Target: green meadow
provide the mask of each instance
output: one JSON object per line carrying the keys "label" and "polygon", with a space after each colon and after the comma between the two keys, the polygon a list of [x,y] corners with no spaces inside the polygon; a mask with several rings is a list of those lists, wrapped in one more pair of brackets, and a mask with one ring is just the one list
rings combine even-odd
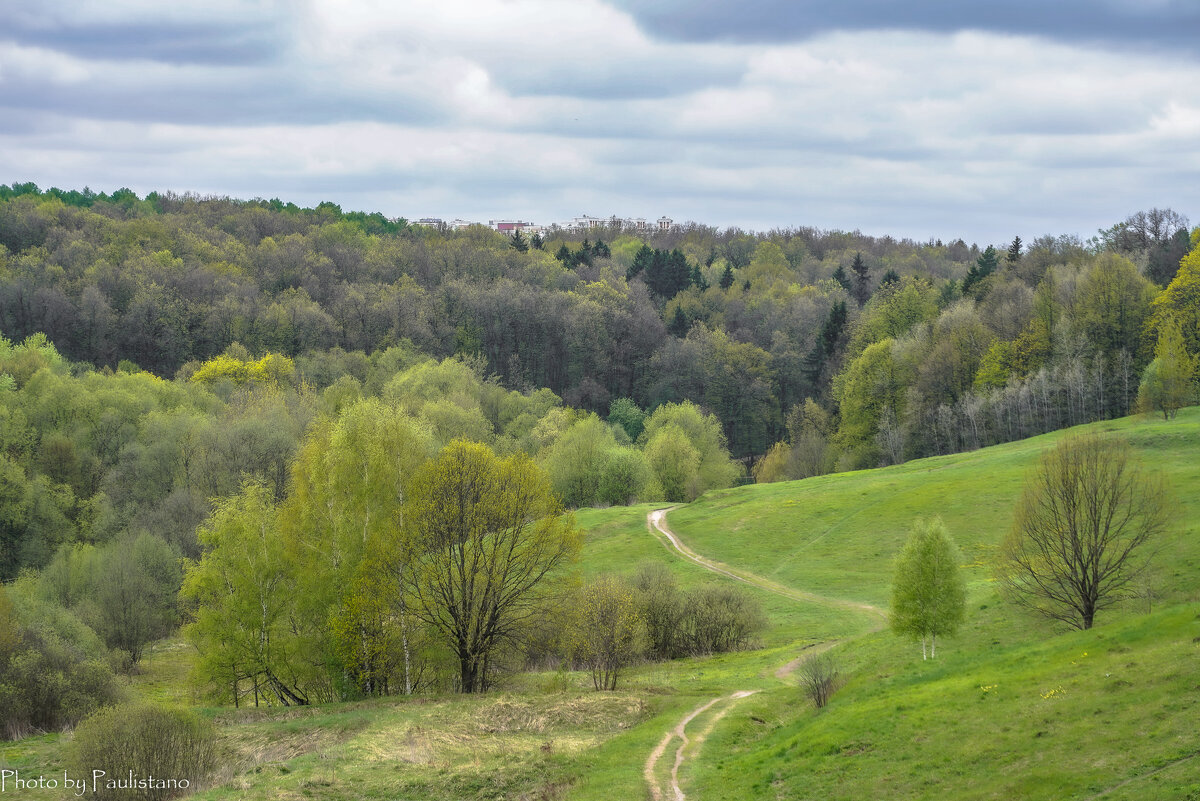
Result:
{"label": "green meadow", "polygon": [[[292,709],[202,709],[218,725],[224,757],[221,775],[195,797],[209,799],[636,799],[653,798],[652,783],[666,799],[679,741],[672,741],[646,777],[649,755],[686,715],[717,699],[689,722],[677,781],[690,799],[1200,799],[1200,407],[1192,407],[1170,422],[1134,416],[1085,428],[1129,440],[1144,467],[1164,474],[1174,493],[1172,524],[1158,543],[1153,569],[1134,595],[1099,616],[1092,631],[1072,631],[1033,616],[1000,598],[991,577],[995,548],[1008,529],[1023,484],[1043,451],[1069,432],[882,469],[714,492],[668,513],[668,525],[694,553],[738,576],[767,613],[769,625],[757,650],[632,667],[614,693],[595,693],[584,674],[550,672],[513,676],[502,690],[480,697],[420,697]],[[968,583],[968,618],[959,636],[939,642],[937,658],[923,662],[919,646],[888,633],[879,617],[845,602],[887,607],[894,559],[915,517],[940,515],[961,549]],[[646,561],[666,564],[682,587],[732,580],[683,557],[646,524],[652,506],[577,511],[587,537],[579,569],[585,579],[606,572],[631,573]],[[185,683],[191,653],[176,640],[153,650],[142,674],[130,680],[129,693],[168,703],[197,704]],[[809,647],[831,642],[842,685],[825,709],[814,710],[784,667]],[[0,744],[2,765],[61,775],[65,734]]]}

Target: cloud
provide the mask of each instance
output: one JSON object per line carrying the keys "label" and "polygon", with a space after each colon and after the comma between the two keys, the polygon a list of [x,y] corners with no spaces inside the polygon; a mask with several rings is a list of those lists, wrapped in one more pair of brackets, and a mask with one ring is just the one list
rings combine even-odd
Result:
{"label": "cloud", "polygon": [[832,3],[822,0],[717,0],[698,4],[687,0],[660,0],[651,4],[637,0],[615,0],[618,5],[634,15],[649,34],[679,41],[765,43],[800,41],[837,30],[900,30],[945,33],[968,30],[1035,36],[1061,41],[1147,49],[1169,49],[1199,55],[1200,8],[1191,0],[1009,0],[1002,2],[963,2],[959,0],[916,0],[900,3],[893,0],[842,0]]}
{"label": "cloud", "polygon": [[[176,4],[118,2],[82,8],[58,1],[47,6],[16,3],[0,13],[0,143],[0,180],[271,197],[312,204],[324,200],[396,215],[489,218],[518,216],[549,223],[579,214],[660,216],[755,228],[808,224],[909,236],[1003,240],[1059,229],[1089,232],[1143,206],[1173,206],[1183,213],[1200,203],[1196,141],[1200,128],[1200,65],[1169,52],[1155,53],[935,24],[903,30],[825,24],[753,45],[729,36],[662,37],[642,18],[602,0],[554,0],[361,2],[227,3],[208,13]],[[751,0],[741,16],[708,3],[688,18],[694,26],[717,12],[733,28],[776,6]],[[1178,13],[1168,0],[1149,7],[1110,2],[1099,16]],[[149,40],[123,48],[145,31]]]}

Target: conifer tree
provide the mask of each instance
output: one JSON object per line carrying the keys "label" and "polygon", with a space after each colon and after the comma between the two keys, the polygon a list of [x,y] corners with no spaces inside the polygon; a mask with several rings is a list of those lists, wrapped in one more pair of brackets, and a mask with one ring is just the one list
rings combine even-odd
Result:
{"label": "conifer tree", "polygon": [[1016,236],[1008,249],[1006,260],[1010,263],[1018,263],[1022,254],[1022,248],[1023,244],[1020,236]]}
{"label": "conifer tree", "polygon": [[732,266],[727,263],[723,271],[719,284],[721,289],[727,290],[733,285],[734,281]]}
{"label": "conifer tree", "polygon": [[831,277],[836,281],[850,294],[852,288],[849,280],[843,267],[839,265]]}
{"label": "conifer tree", "polygon": [[857,302],[860,307],[864,305],[871,295],[870,288],[869,269],[863,260],[860,252],[856,252],[851,268],[854,275],[852,293]]}
{"label": "conifer tree", "polygon": [[519,252],[527,252],[529,248],[529,245],[527,241],[523,236],[519,229],[514,231],[510,241],[510,246]]}

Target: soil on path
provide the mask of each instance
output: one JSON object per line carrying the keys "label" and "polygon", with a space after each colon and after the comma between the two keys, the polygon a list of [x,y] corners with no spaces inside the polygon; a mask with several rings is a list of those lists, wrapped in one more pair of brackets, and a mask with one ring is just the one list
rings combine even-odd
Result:
{"label": "soil on path", "polygon": [[[667,732],[648,758],[644,768],[644,777],[654,801],[685,801],[685,796],[678,782],[679,769],[687,757],[688,745],[694,754],[707,735],[736,702],[757,692],[753,690],[739,690],[727,696],[719,696],[698,706],[690,712],[672,729]],[[876,622],[871,631],[881,630],[886,621],[886,613],[881,608],[862,602],[834,598],[791,588],[757,575],[699,555],[685,544],[666,524],[666,514],[671,509],[660,509],[650,513],[647,518],[648,528],[666,538],[668,545],[685,558],[712,572],[796,601],[821,604],[828,607],[854,610],[871,616]],[[842,641],[836,639],[806,646],[801,654],[775,671],[776,679],[785,680],[808,658],[831,649]],[[664,791],[657,776],[658,764],[672,742],[678,737],[679,742],[670,776],[668,788],[672,795],[671,799],[664,799]],[[689,723],[715,706],[724,703],[723,707],[709,721],[703,732],[689,739],[686,729]]]}

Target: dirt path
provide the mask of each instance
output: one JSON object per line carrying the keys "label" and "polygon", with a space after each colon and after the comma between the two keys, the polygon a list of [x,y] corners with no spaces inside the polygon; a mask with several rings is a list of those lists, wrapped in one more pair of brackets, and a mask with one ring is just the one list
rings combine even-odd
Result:
{"label": "dirt path", "polygon": [[[720,696],[702,704],[691,711],[678,723],[674,729],[668,732],[652,752],[644,766],[644,776],[654,801],[664,801],[664,793],[656,775],[658,763],[673,740],[679,739],[670,776],[669,787],[674,801],[685,801],[686,797],[678,783],[679,770],[686,758],[685,749],[691,744],[694,751],[699,747],[718,721],[726,715],[737,701],[759,692],[755,690],[735,692],[728,696]],[[701,733],[689,738],[686,732],[686,726],[699,716],[722,701],[725,705],[710,721]]]}
{"label": "dirt path", "polygon": [[[687,756],[686,750],[690,744],[693,755],[720,719],[725,716],[736,702],[757,692],[753,690],[741,690],[726,696],[719,696],[698,706],[690,712],[671,730],[667,732],[648,758],[644,768],[644,777],[654,801],[685,801],[685,796],[678,783],[679,770]],[[712,572],[795,601],[814,603],[834,608],[854,610],[871,616],[875,621],[872,631],[881,629],[886,621],[886,613],[881,608],[866,603],[834,598],[791,588],[752,573],[733,568],[720,562],[703,557],[684,544],[666,524],[667,508],[650,512],[647,518],[648,529],[665,537],[671,548],[690,561]],[[799,656],[777,669],[773,674],[783,682],[809,657],[830,650],[842,641],[836,639],[805,646]],[[673,795],[673,799],[664,799],[664,791],[657,776],[658,764],[672,742],[678,737],[679,742],[669,780],[669,789]],[[725,705],[709,721],[701,733],[688,737],[686,730],[689,723],[722,701]]]}
{"label": "dirt path", "polygon": [[666,514],[671,509],[662,509],[651,512],[647,517],[650,528],[666,537],[672,547],[682,556],[708,570],[727,577],[796,601],[809,602],[831,607],[852,610],[869,614],[882,623],[886,621],[886,613],[883,609],[867,603],[834,598],[806,591],[793,589],[749,572],[736,569],[717,561],[699,555],[681,541],[678,537],[667,525],[665,520]]}

